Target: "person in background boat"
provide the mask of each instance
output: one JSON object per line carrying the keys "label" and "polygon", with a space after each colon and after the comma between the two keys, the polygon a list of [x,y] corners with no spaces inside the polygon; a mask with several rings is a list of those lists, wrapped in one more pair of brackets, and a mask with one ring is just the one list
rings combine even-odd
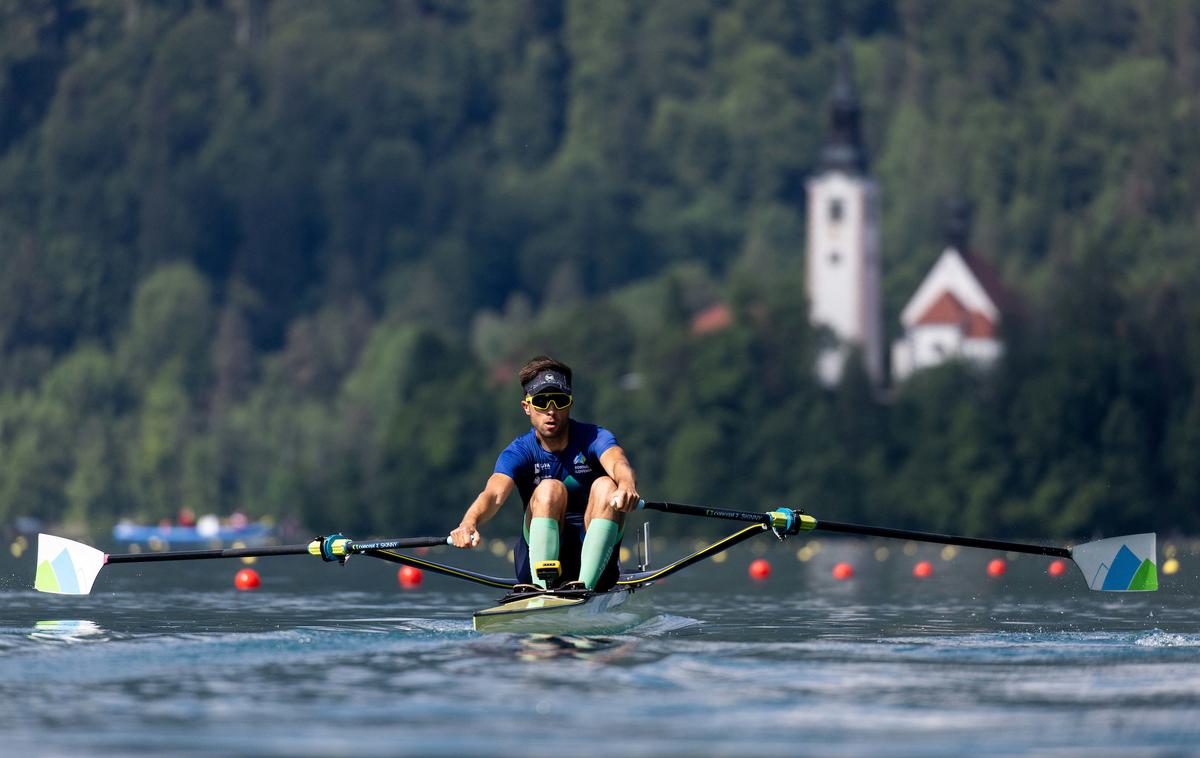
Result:
{"label": "person in background boat", "polygon": [[572,396],[572,371],[567,365],[546,356],[535,357],[522,367],[518,376],[523,392],[522,409],[529,418],[532,430],[512,441],[499,456],[492,475],[450,536],[455,547],[470,548],[480,543],[479,527],[494,517],[516,487],[524,504],[524,537],[513,550],[518,582],[547,587],[530,569],[543,561],[561,560],[564,586],[604,590],[614,585],[618,577],[617,552],[625,514],[638,506],[639,498],[634,470],[612,433],[602,427],[570,419]]}

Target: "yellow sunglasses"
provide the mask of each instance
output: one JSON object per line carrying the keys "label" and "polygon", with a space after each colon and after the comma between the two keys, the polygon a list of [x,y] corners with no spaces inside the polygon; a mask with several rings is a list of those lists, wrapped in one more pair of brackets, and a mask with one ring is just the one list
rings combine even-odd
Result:
{"label": "yellow sunglasses", "polygon": [[529,403],[534,409],[541,411],[547,411],[552,404],[557,410],[564,410],[572,406],[573,400],[571,395],[564,393],[538,393],[540,394],[525,397],[525,402]]}

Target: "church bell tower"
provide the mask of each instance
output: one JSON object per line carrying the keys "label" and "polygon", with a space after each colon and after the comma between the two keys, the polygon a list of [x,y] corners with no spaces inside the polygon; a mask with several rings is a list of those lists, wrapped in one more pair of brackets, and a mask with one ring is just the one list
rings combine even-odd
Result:
{"label": "church bell tower", "polygon": [[807,182],[807,250],[806,273],[810,320],[814,326],[826,327],[836,340],[819,352],[817,367],[819,379],[829,387],[840,382],[852,350],[860,350],[867,374],[878,388],[883,382],[883,344],[880,283],[881,278],[878,187],[869,175],[866,154],[861,143],[859,124],[860,111],[853,79],[849,47],[842,41],[838,51],[838,63],[830,99],[829,134],[816,172]]}

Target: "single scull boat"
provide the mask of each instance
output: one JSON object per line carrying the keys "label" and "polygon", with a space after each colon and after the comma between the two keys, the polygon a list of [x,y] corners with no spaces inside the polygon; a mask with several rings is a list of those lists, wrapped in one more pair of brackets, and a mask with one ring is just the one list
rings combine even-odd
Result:
{"label": "single scull boat", "polygon": [[88,595],[99,572],[106,564],[308,554],[342,564],[352,555],[365,555],[508,591],[496,606],[473,613],[473,626],[479,632],[522,632],[584,634],[608,633],[630,629],[653,612],[635,596],[652,583],[758,535],[769,533],[779,538],[819,530],[848,534],[921,541],[1073,560],[1092,590],[1115,591],[1151,591],[1157,589],[1155,533],[1122,536],[1065,547],[955,536],[823,520],[785,507],[764,513],[713,508],[666,502],[642,502],[639,508],[683,515],[747,522],[751,524],[665,567],[650,569],[645,561],[638,571],[622,574],[613,588],[603,591],[558,588],[527,592],[513,579],[491,576],[412,555],[401,550],[450,544],[447,537],[422,537],[356,542],[338,534],[295,545],[110,555],[84,544],[46,534],[39,535],[35,589],[47,593]]}

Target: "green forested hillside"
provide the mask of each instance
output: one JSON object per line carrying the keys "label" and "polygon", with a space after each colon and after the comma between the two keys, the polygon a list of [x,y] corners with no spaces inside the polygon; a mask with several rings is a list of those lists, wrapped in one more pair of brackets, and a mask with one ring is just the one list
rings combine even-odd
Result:
{"label": "green forested hillside", "polygon": [[[1085,0],[785,2],[781,0],[498,2],[458,0],[125,0],[0,0],[0,525],[21,514],[99,528],[121,516],[168,517],[183,503],[201,511],[293,515],[312,527],[396,533],[453,527],[504,443],[523,428],[513,370],[532,353],[551,352],[578,370],[577,415],[612,427],[630,454],[648,496],[754,508],[793,503],[831,517],[975,532],[1075,536],[1126,529],[1195,530],[1200,523],[1200,300],[1200,122],[1200,2]],[[852,50],[871,170],[881,185],[887,328],[941,249],[944,203],[962,197],[974,206],[971,245],[994,263],[1024,304],[1007,322],[1008,357],[993,373],[953,365],[921,374],[881,401],[858,372],[831,393],[810,378],[814,343],[803,298],[804,183],[819,158],[838,38]],[[735,324],[717,333],[692,334],[690,317],[718,300],[731,304]]]}

